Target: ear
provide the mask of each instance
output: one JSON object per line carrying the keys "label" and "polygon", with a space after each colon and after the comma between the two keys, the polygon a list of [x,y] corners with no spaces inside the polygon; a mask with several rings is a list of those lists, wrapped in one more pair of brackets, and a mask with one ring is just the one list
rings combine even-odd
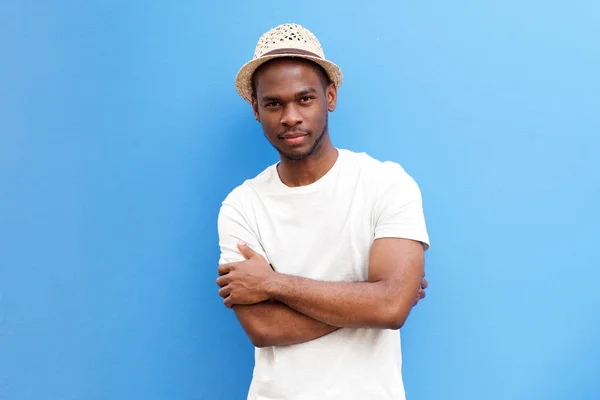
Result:
{"label": "ear", "polygon": [[258,102],[256,98],[257,97],[252,96],[252,107],[255,119],[260,122],[260,117],[258,109]]}
{"label": "ear", "polygon": [[329,112],[333,112],[336,108],[337,104],[337,88],[335,84],[331,83],[327,88],[326,90],[327,108]]}

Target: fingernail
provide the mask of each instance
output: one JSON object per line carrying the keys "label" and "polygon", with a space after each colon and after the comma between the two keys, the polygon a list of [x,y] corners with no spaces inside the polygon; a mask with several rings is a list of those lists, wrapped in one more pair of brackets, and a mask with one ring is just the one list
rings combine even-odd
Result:
{"label": "fingernail", "polygon": [[246,243],[243,241],[241,240],[237,243],[241,246],[246,246]]}

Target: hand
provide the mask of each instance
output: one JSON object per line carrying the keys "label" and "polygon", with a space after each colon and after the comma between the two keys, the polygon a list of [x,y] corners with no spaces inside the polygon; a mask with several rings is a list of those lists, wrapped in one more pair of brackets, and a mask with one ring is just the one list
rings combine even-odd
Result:
{"label": "hand", "polygon": [[425,290],[428,286],[428,283],[424,276],[421,282],[421,284],[416,297],[413,303],[413,307],[417,305],[420,300],[426,297],[426,293]]}
{"label": "hand", "polygon": [[246,260],[244,261],[220,265],[218,269],[219,277],[216,281],[217,285],[220,287],[219,294],[224,300],[225,306],[229,308],[236,304],[243,304],[248,305],[262,302],[269,299],[267,292],[267,285],[269,281],[275,273],[264,257],[255,252],[244,243],[240,242],[238,248]]}

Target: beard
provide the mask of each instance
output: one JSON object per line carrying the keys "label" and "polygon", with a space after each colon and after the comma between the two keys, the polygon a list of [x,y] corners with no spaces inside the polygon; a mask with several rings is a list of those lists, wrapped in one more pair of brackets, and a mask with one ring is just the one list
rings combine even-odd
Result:
{"label": "beard", "polygon": [[321,144],[324,137],[328,130],[328,116],[327,114],[325,124],[322,130],[317,138],[309,150],[305,152],[301,153],[287,153],[285,152],[270,141],[271,145],[276,149],[281,156],[286,158],[292,161],[298,161],[303,160],[309,157],[316,152],[319,148]]}

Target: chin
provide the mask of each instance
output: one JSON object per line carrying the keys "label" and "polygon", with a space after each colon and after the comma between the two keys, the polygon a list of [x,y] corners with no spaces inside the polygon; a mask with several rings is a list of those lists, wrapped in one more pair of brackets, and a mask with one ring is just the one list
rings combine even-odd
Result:
{"label": "chin", "polygon": [[290,160],[292,160],[296,161],[304,159],[311,155],[312,153],[310,149],[302,148],[303,149],[299,148],[295,149],[287,149],[283,151],[280,148],[279,152],[282,156]]}
{"label": "chin", "polygon": [[300,161],[305,159],[309,157],[312,154],[309,152],[304,152],[302,153],[288,153],[284,154],[285,157],[290,160],[295,161]]}
{"label": "chin", "polygon": [[279,153],[283,157],[289,160],[294,161],[300,161],[305,159],[319,152],[321,145],[321,140],[325,134],[323,133],[315,140],[309,140],[313,138],[311,134],[307,138],[307,142],[294,146],[295,145],[281,146],[282,147],[276,146],[272,141],[271,143]]}

